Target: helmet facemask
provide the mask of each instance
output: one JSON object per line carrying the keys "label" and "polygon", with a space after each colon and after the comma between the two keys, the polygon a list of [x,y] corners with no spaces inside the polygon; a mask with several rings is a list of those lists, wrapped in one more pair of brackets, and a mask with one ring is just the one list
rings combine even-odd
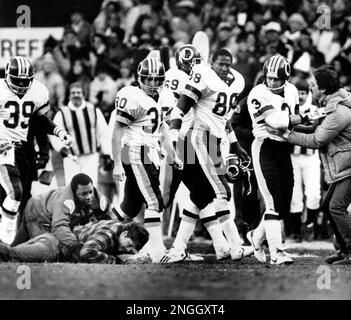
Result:
{"label": "helmet facemask", "polygon": [[[164,84],[165,78],[165,76],[153,76],[143,75],[139,75],[138,78],[138,82],[143,91],[144,91],[149,95],[154,96],[160,93],[161,90]],[[145,84],[146,81],[150,81],[149,82],[153,81],[155,83],[152,85]]]}
{"label": "helmet facemask", "polygon": [[6,81],[8,85],[14,93],[22,95],[26,93],[29,90],[34,78],[34,76],[30,77],[31,78],[25,77],[16,77],[9,74],[7,74],[6,77]]}

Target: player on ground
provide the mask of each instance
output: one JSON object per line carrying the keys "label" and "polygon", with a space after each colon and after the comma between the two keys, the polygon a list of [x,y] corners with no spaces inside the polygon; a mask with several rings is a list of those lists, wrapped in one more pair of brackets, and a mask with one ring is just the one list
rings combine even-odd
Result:
{"label": "player on ground", "polygon": [[34,79],[34,71],[31,63],[26,57],[16,56],[11,58],[6,66],[4,79],[0,79],[0,110],[1,114],[0,129],[0,183],[5,195],[1,205],[2,217],[0,228],[0,238],[7,243],[11,243],[16,233],[16,216],[21,202],[23,191],[23,187],[27,185],[29,164],[27,154],[28,147],[27,143],[28,123],[30,119],[34,126],[40,126],[46,133],[57,136],[66,146],[70,146],[71,142],[71,137],[67,132],[55,125],[45,114],[50,109],[48,89],[40,82]]}
{"label": "player on ground", "polygon": [[143,204],[146,204],[144,224],[150,235],[149,240],[144,251],[148,252],[153,262],[158,262],[165,251],[162,237],[161,222],[161,214],[164,208],[163,201],[159,185],[159,167],[160,163],[159,152],[159,142],[163,142],[169,156],[174,155],[170,139],[161,139],[161,135],[165,134],[162,124],[162,107],[171,108],[165,104],[174,102],[173,93],[166,88],[162,89],[165,78],[164,64],[155,58],[147,58],[140,63],[137,70],[138,76],[138,86],[126,86],[118,92],[116,99],[116,121],[112,139],[112,151],[115,164],[113,174],[117,182],[126,179],[124,191],[124,198],[115,211],[118,218],[123,221],[127,218],[133,218],[138,214]]}
{"label": "player on ground", "polygon": [[228,201],[231,196],[230,189],[225,178],[225,169],[221,153],[221,141],[229,135],[231,153],[236,153],[244,159],[247,155],[237,142],[231,127],[227,124],[228,114],[237,96],[242,91],[238,89],[237,79],[244,81],[241,75],[229,67],[232,62],[232,56],[227,50],[221,49],[214,53],[211,66],[203,64],[196,65],[193,67],[183,93],[180,97],[176,108],[172,109],[170,129],[173,143],[177,143],[183,117],[192,109],[193,113],[193,123],[186,137],[190,142],[186,151],[187,157],[184,164],[183,181],[190,191],[190,198],[194,205],[191,212],[184,212],[182,222],[184,226],[178,234],[173,247],[168,254],[168,260],[176,261],[181,254],[186,248],[186,244],[193,232],[196,220],[199,216],[212,238],[217,258],[222,259],[230,256],[234,260],[240,260],[245,254],[245,250],[241,245],[241,240],[230,212]]}

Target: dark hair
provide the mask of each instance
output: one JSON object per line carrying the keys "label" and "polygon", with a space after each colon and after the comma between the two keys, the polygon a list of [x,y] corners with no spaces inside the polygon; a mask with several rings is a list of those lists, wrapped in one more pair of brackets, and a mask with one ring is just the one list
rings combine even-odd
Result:
{"label": "dark hair", "polygon": [[296,88],[300,91],[304,91],[309,92],[309,86],[306,80],[301,79],[299,80],[295,83],[294,84]]}
{"label": "dark hair", "polygon": [[219,56],[226,56],[230,58],[232,63],[233,59],[232,55],[228,50],[221,48],[223,49],[219,49],[215,51],[212,57],[212,62],[215,62]]}
{"label": "dark hair", "polygon": [[84,91],[82,83],[77,81],[78,82],[75,82],[69,85],[69,90],[70,92],[72,88],[80,88],[84,94]]}
{"label": "dark hair", "polygon": [[121,226],[120,233],[124,232],[122,231],[127,231],[127,236],[134,242],[136,250],[139,251],[147,242],[149,238],[149,233],[145,228],[144,226],[139,223],[135,222],[131,222],[124,224]]}
{"label": "dark hair", "polygon": [[327,65],[325,64],[318,68],[313,74],[316,80],[318,86],[320,90],[325,90],[324,94],[329,95],[335,93],[336,91],[342,87],[338,80],[338,76],[337,73],[331,65]]}
{"label": "dark hair", "polygon": [[83,185],[85,186],[89,184],[89,183],[93,183],[91,178],[87,175],[83,173],[78,173],[80,174],[76,174],[72,179],[70,185],[73,192],[75,194],[78,188],[78,185]]}

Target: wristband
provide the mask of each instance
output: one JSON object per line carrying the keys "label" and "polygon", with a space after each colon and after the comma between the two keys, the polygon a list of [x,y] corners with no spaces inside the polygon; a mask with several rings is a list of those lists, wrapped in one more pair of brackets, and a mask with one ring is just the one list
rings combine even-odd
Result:
{"label": "wristband", "polygon": [[228,139],[230,144],[235,143],[233,142],[237,142],[237,139],[235,134],[234,131],[231,131],[228,135]]}

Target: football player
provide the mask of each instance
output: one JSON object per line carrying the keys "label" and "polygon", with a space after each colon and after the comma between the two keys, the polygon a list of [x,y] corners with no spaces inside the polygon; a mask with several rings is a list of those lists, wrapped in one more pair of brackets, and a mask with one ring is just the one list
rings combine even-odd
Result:
{"label": "football player", "polygon": [[10,59],[6,66],[4,79],[0,79],[0,109],[1,113],[0,130],[0,143],[1,147],[0,158],[0,183],[6,194],[1,206],[2,215],[2,219],[0,227],[0,238],[7,243],[11,243],[16,233],[16,217],[23,193],[22,186],[27,185],[26,182],[29,176],[29,165],[27,155],[27,143],[28,123],[30,119],[34,126],[41,127],[46,133],[57,136],[65,145],[70,146],[71,142],[71,137],[67,132],[54,124],[45,114],[50,109],[49,100],[49,91],[42,83],[34,79],[34,71],[31,63],[26,57],[16,56]]}
{"label": "football player", "polygon": [[187,147],[187,157],[184,163],[183,181],[190,191],[190,199],[194,205],[191,212],[183,214],[182,222],[187,223],[187,228],[183,228],[181,236],[177,237],[173,245],[173,251],[185,251],[186,244],[193,232],[196,220],[199,216],[211,236],[215,250],[217,259],[221,259],[230,257],[234,260],[240,260],[245,254],[245,248],[241,246],[242,242],[233,219],[230,214],[228,201],[231,196],[230,189],[225,178],[225,168],[221,152],[221,142],[228,135],[230,143],[230,151],[245,159],[247,155],[237,142],[235,135],[227,121],[230,110],[233,105],[238,94],[243,90],[244,80],[242,76],[230,67],[232,63],[232,56],[226,49],[220,49],[214,53],[211,66],[203,64],[196,64],[192,69],[184,90],[180,97],[176,108],[172,109],[170,128],[173,143],[178,144],[179,132],[184,117],[192,108],[193,116],[193,123],[186,137],[190,142]]}
{"label": "football player", "polygon": [[264,83],[255,86],[249,94],[247,103],[253,126],[254,141],[252,145],[252,151],[253,163],[259,188],[265,203],[265,211],[262,219],[258,227],[247,234],[248,238],[255,248],[254,255],[261,263],[266,262],[266,256],[261,242],[266,238],[269,246],[271,264],[289,264],[294,262],[282,249],[282,238],[281,221],[289,212],[294,182],[293,171],[290,154],[291,148],[281,135],[286,129],[301,123],[306,123],[311,120],[311,115],[307,114],[299,115],[293,115],[294,111],[299,107],[299,100],[297,88],[288,81],[291,69],[290,64],[286,58],[280,55],[274,55],[265,61],[263,68]]}
{"label": "football player", "polygon": [[[169,157],[173,154],[172,146],[162,123],[162,107],[170,108],[165,104],[172,103],[174,99],[172,92],[163,87],[165,79],[165,71],[163,63],[154,58],[148,58],[139,63],[137,71],[138,77],[138,86],[126,86],[117,93],[116,102],[116,120],[112,140],[112,153],[115,164],[113,174],[115,181],[121,181],[125,179],[124,196],[123,200],[114,211],[120,221],[128,218],[133,218],[138,214],[144,203],[146,204],[144,224],[150,235],[149,240],[142,252],[149,254],[153,262],[159,262],[165,250],[162,237],[161,222],[161,216],[164,206],[160,189],[159,172],[160,160],[159,155],[160,149],[158,144],[163,143]],[[165,139],[161,138],[165,133]]]}

